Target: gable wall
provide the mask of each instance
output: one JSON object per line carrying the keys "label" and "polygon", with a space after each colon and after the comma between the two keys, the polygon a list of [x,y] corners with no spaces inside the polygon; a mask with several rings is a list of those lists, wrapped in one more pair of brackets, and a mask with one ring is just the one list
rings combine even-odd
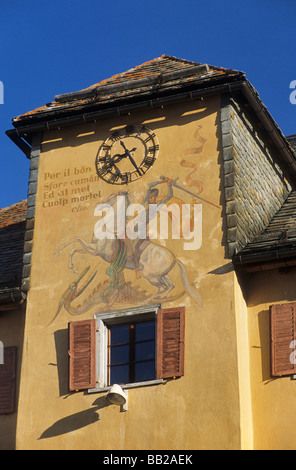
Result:
{"label": "gable wall", "polygon": [[[234,273],[226,270],[221,276],[214,272],[226,264],[223,227],[224,222],[223,173],[221,148],[220,97],[216,96],[209,99],[179,104],[68,128],[44,134],[40,154],[32,164],[30,183],[31,198],[29,216],[36,220],[33,236],[27,247],[32,249],[30,272],[23,374],[22,378],[17,443],[18,449],[100,449],[115,448],[120,449],[241,448],[236,331],[234,305]],[[160,385],[129,390],[129,410],[122,414],[116,406],[107,406],[104,394],[68,393],[68,346],[67,329],[69,321],[91,319],[95,313],[156,303],[158,289],[143,276],[137,280],[133,269],[124,269],[125,291],[112,290],[110,298],[99,297],[110,281],[108,274],[111,263],[85,250],[78,240],[92,241],[96,222],[95,209],[97,204],[124,190],[128,192],[131,202],[141,202],[150,183],[158,181],[161,175],[178,180],[182,187],[196,194],[200,188],[196,180],[202,183],[200,196],[213,204],[208,204],[180,190],[174,190],[174,196],[178,202],[202,204],[202,244],[195,249],[184,250],[184,239],[169,239],[155,240],[157,247],[165,247],[184,264],[190,284],[202,296],[202,308],[187,294],[182,294],[183,287],[177,265],[170,274],[176,287],[167,295],[158,300],[163,307],[186,306],[185,346],[185,376]],[[111,185],[98,179],[95,170],[95,158],[99,147],[115,128],[136,123],[144,123],[157,134],[160,147],[157,161],[145,176],[126,187]],[[64,302],[69,298],[69,290],[87,268],[87,274],[79,282],[80,288],[96,272],[95,278],[84,292],[71,303]],[[165,194],[168,188],[163,184],[158,186],[161,194]],[[74,249],[73,266],[68,261]],[[157,267],[158,255],[150,261]],[[43,412],[45,400],[47,412]]]}

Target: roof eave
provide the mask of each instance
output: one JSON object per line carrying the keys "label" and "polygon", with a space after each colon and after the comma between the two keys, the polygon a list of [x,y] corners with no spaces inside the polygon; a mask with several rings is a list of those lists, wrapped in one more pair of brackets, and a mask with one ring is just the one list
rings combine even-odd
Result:
{"label": "roof eave", "polygon": [[6,288],[0,289],[0,311],[5,310],[9,310],[14,309],[23,304],[26,298],[26,294],[18,287],[13,287],[15,288]]}
{"label": "roof eave", "polygon": [[48,130],[60,129],[60,128],[85,122],[90,122],[112,116],[117,115],[123,115],[136,110],[151,108],[157,108],[165,104],[185,100],[190,100],[227,91],[230,85],[234,86],[240,82],[244,76],[242,72],[238,72],[226,80],[224,76],[218,78],[197,83],[192,83],[188,86],[173,87],[162,92],[145,93],[134,95],[102,104],[98,103],[81,105],[71,110],[59,109],[29,115],[18,121],[13,121],[14,128],[7,130],[6,134],[20,149],[30,159],[30,154],[32,135]]}
{"label": "roof eave", "polygon": [[274,249],[266,251],[262,251],[236,254],[232,259],[233,264],[236,268],[241,269],[246,272],[254,272],[263,271],[282,268],[287,267],[296,266],[296,245],[281,249]]}
{"label": "roof eave", "polygon": [[[92,114],[96,110],[118,109],[124,104],[139,104],[143,103],[144,107],[147,99],[154,101],[166,96],[178,95],[188,91],[204,90],[204,93],[213,88],[229,82],[237,82],[246,76],[243,72],[229,71],[229,74],[214,76],[206,74],[203,76],[197,75],[195,79],[192,78],[189,82],[181,82],[176,79],[171,82],[162,78],[162,82],[159,87],[156,78],[137,80],[111,86],[96,87],[88,91],[84,91],[60,95],[57,97],[59,101],[47,104],[47,108],[36,110],[34,112],[25,114],[16,118],[12,121],[14,127],[18,129],[38,123],[48,123],[57,119],[79,115]],[[99,98],[107,94],[106,90],[112,91],[114,95],[104,100]],[[116,92],[123,92],[123,86],[128,95],[116,96]],[[68,103],[63,106],[59,106],[58,103]],[[172,76],[174,74],[171,73],[166,75]],[[144,81],[147,86],[142,86]],[[88,102],[86,98],[90,98]],[[185,78],[181,76],[178,78]]]}
{"label": "roof eave", "polygon": [[16,128],[5,131],[8,136],[25,154],[29,159],[31,138],[33,134],[47,130],[52,130],[85,122],[89,122],[117,115],[123,115],[136,110],[151,108],[157,108],[165,104],[185,100],[191,100],[216,94],[241,92],[244,97],[261,123],[266,132],[279,152],[283,155],[289,174],[295,177],[296,173],[296,162],[293,149],[260,99],[258,93],[246,78],[243,72],[232,71],[232,75],[226,75],[202,81],[198,80],[188,85],[175,86],[164,91],[159,90],[152,93],[146,93],[134,95],[103,104],[88,104],[79,106],[71,110],[55,110],[34,115],[13,123]]}

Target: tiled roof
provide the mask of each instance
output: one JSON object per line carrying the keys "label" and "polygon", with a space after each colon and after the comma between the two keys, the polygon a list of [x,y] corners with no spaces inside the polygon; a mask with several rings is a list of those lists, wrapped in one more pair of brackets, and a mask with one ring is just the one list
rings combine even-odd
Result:
{"label": "tiled roof", "polygon": [[244,254],[274,249],[280,250],[285,247],[294,245],[296,249],[296,192],[294,189],[289,195],[282,206],[272,219],[266,229],[262,233],[252,240],[242,252]]}
{"label": "tiled roof", "polygon": [[11,289],[19,289],[21,285],[23,262],[23,252],[27,206],[27,201],[23,200],[6,208],[0,209],[0,303],[2,303],[2,297],[6,298]]}
{"label": "tiled roof", "polygon": [[186,86],[198,82],[205,82],[227,76],[239,76],[243,73],[237,71],[220,67],[210,66],[166,55],[162,56],[144,63],[131,69],[99,82],[77,92],[69,93],[62,95],[57,95],[53,101],[45,105],[23,114],[13,119],[13,123],[17,126],[19,122],[34,117],[43,117],[47,115],[79,109],[82,107],[108,103],[124,99],[141,96],[147,94]]}
{"label": "tiled roof", "polygon": [[[262,256],[264,258],[274,260],[274,256],[281,256],[283,257],[292,253],[296,253],[296,190],[292,189],[281,206],[272,218],[265,229],[248,243],[240,252],[238,258],[242,259],[246,262],[255,262],[258,256]],[[295,152],[296,146],[296,135],[286,137]]]}
{"label": "tiled roof", "polygon": [[15,224],[23,221],[26,219],[27,205],[27,200],[23,200],[8,207],[0,209],[0,228],[7,227],[13,224]]}

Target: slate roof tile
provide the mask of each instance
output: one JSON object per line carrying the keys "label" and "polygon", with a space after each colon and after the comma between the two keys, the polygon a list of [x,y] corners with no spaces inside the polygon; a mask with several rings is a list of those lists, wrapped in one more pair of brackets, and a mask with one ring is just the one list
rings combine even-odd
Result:
{"label": "slate roof tile", "polygon": [[13,224],[24,221],[26,219],[27,205],[27,200],[23,200],[19,202],[9,206],[5,208],[0,209],[0,228],[6,227]]}
{"label": "slate roof tile", "polygon": [[27,201],[24,200],[5,208],[0,209],[0,297],[7,288],[19,288],[21,284],[23,261],[23,250],[25,230],[26,221]]}
{"label": "slate roof tile", "polygon": [[[161,56],[94,84],[80,91],[56,96],[54,101],[18,116],[13,119],[13,122],[16,127],[21,121],[38,116],[42,117],[53,113],[67,111],[72,111],[88,105],[95,105],[109,103],[115,100],[125,99],[132,96],[150,93],[154,89],[163,90],[169,88],[183,86],[197,81],[201,82],[228,75],[235,76],[243,73],[235,70],[212,66],[170,56],[166,55]],[[155,82],[147,83],[147,79],[155,78]],[[199,70],[197,67],[205,65]]]}
{"label": "slate roof tile", "polygon": [[[285,251],[289,248],[296,249],[296,189],[292,189],[289,193],[284,202],[279,208],[264,230],[250,241],[244,249],[240,252],[240,256],[249,255],[259,253],[266,253],[275,250],[279,252],[281,251]],[[296,135],[287,137],[287,139],[293,148],[296,149]]]}

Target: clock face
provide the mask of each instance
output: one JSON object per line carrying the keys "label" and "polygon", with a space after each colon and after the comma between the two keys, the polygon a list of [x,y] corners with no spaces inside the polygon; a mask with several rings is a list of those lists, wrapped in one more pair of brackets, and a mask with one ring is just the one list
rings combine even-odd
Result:
{"label": "clock face", "polygon": [[143,176],[151,167],[157,158],[159,146],[155,133],[143,125],[129,125],[124,128],[117,130],[110,135],[99,148],[96,158],[96,168],[98,176],[108,183],[118,185],[127,184]]}

